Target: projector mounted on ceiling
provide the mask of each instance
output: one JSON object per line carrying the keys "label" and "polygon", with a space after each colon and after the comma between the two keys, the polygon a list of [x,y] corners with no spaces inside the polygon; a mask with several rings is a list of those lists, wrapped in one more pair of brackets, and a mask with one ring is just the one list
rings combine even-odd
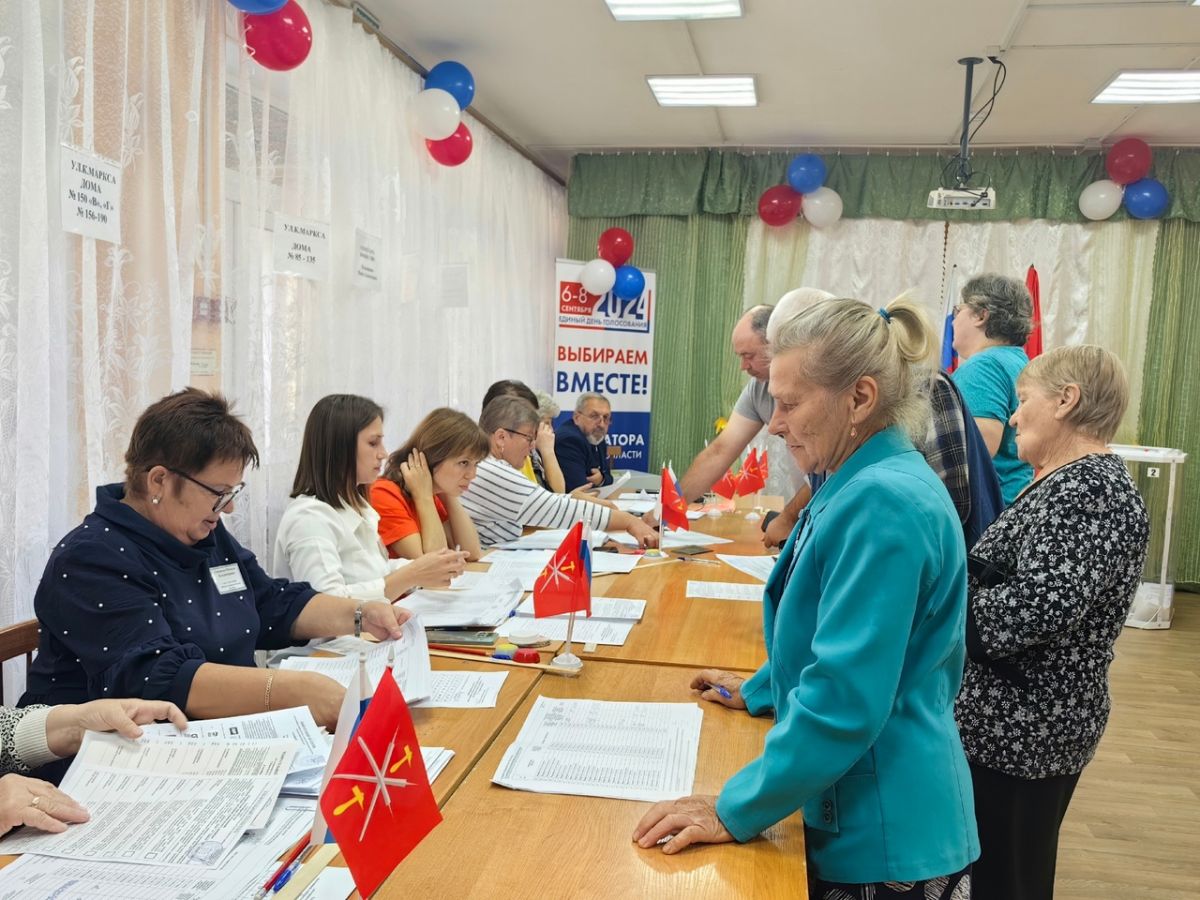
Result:
{"label": "projector mounted on ceiling", "polygon": [[[988,59],[997,66],[990,97],[972,117],[970,109],[974,66],[984,61],[978,57],[966,57],[957,61],[966,67],[966,78],[963,109],[963,120],[959,154],[949,161],[942,173],[941,186],[928,194],[927,208],[949,210],[991,210],[996,208],[996,195],[986,174],[973,171],[970,162],[970,141],[989,117],[1006,76],[1006,67],[997,57],[991,55]],[[977,119],[981,119],[972,131],[971,125]]]}

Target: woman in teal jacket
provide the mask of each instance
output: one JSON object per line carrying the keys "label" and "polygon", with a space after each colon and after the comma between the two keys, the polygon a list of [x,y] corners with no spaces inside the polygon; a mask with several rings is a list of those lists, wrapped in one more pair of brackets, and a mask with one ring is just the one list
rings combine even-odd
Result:
{"label": "woman in teal jacket", "polygon": [[768,661],[749,679],[716,670],[703,671],[691,682],[705,700],[776,717],[761,754],[727,782],[719,797],[692,797],[655,805],[640,821],[633,838],[646,848],[673,834],[663,847],[670,854],[694,842],[746,841],[798,810],[803,810],[813,898],[902,897],[969,898],[971,863],[979,854],[970,775],[952,714],[965,656],[966,559],[959,520],[948,493],[906,435],[923,432],[924,397],[935,338],[918,306],[903,297],[880,311],[858,302],[824,301],[790,319],[776,336],[769,388],[777,403],[770,431],[784,438],[801,469],[830,475],[799,519],[766,586],[763,608]]}

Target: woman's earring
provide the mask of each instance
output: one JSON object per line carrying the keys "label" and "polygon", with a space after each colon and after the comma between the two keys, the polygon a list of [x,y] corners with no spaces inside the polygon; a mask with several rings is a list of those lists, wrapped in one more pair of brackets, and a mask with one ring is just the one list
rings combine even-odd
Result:
{"label": "woman's earring", "polygon": [[157,497],[152,498],[152,502],[154,505],[158,505],[161,501],[161,497],[155,496]]}
{"label": "woman's earring", "polygon": [[852,426],[850,430],[850,437],[853,438],[857,437],[857,430],[855,426]]}

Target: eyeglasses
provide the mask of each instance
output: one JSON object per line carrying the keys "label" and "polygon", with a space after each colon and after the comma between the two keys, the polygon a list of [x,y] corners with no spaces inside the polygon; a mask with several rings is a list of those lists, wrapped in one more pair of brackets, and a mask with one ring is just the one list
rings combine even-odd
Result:
{"label": "eyeglasses", "polygon": [[536,442],[536,437],[524,433],[513,429],[503,428],[507,432],[522,437],[532,445]]}
{"label": "eyeglasses", "polygon": [[584,418],[594,422],[602,422],[607,423],[611,422],[611,413],[602,414],[597,412],[592,412],[583,414]]}
{"label": "eyeglasses", "polygon": [[195,484],[216,497],[212,509],[214,513],[222,512],[245,488],[245,482],[241,482],[229,489],[223,491],[212,487],[179,470],[167,467],[169,471]]}

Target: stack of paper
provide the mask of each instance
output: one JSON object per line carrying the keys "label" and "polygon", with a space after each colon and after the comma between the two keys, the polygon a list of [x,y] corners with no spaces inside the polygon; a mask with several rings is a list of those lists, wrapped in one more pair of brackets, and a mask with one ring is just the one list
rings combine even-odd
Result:
{"label": "stack of paper", "polygon": [[733,600],[755,602],[762,602],[764,585],[721,582],[695,581],[688,581],[686,592],[687,598]]}
{"label": "stack of paper", "polygon": [[[539,550],[491,551],[484,560],[492,565],[489,574],[497,579],[518,580],[523,591],[532,591],[536,581],[551,559],[553,550]],[[591,556],[593,577],[611,574],[626,574],[632,571],[643,557],[638,555],[603,552],[593,552]]]}
{"label": "stack of paper", "polygon": [[398,602],[419,616],[424,627],[439,628],[472,627],[492,628],[506,620],[520,602],[523,592],[521,579],[489,574],[489,578],[466,590],[416,590]]}
{"label": "stack of paper", "polygon": [[455,754],[455,750],[438,747],[425,747],[420,748],[430,784],[442,773]]}
{"label": "stack of paper", "polygon": [[[594,597],[591,601],[591,620],[597,619],[636,622],[641,620],[644,615],[646,600],[611,597]],[[533,617],[535,613],[533,598],[528,598],[516,611],[518,617]],[[563,615],[540,620],[539,622],[551,621],[560,619],[565,620],[568,616]]]}
{"label": "stack of paper", "polygon": [[507,749],[492,782],[520,790],[646,801],[674,799],[692,793],[703,712],[696,704],[615,702],[538,697],[514,743]]}
{"label": "stack of paper", "polygon": [[276,803],[264,828],[245,834],[218,870],[198,866],[156,865],[120,862],[76,861],[28,853],[3,869],[0,881],[0,900],[65,900],[69,898],[87,898],[91,900],[211,900],[215,898],[252,898],[273,870],[279,857],[312,829],[317,800],[281,799]]}
{"label": "stack of paper", "polygon": [[[688,545],[709,546],[733,542],[729,539],[696,531],[674,530],[665,530],[661,546],[664,549]],[[613,532],[610,536],[611,541],[628,546],[636,546],[636,539],[626,532]]]}
{"label": "stack of paper", "polygon": [[85,732],[82,746],[61,784],[61,789],[90,811],[91,819],[58,835],[24,831],[0,840],[0,853],[34,853],[83,860],[217,868],[224,866],[245,830],[266,827],[298,745],[291,741],[182,740],[175,738],[146,737],[134,742],[117,735]]}
{"label": "stack of paper", "polygon": [[[600,644],[614,646],[624,645],[634,624],[632,621],[617,621],[585,618],[582,614],[577,614],[572,634],[572,641],[585,644]],[[497,634],[527,640],[539,636],[552,640],[563,641],[567,638],[568,616],[541,618],[515,617],[497,628]]]}
{"label": "stack of paper", "polygon": [[775,565],[775,557],[767,555],[757,556],[716,554],[717,559],[750,576],[764,582],[768,579]]}
{"label": "stack of paper", "polygon": [[[497,545],[499,549],[512,550],[528,550],[545,549],[554,550],[558,548],[566,537],[570,529],[543,529],[534,531],[512,541]],[[590,546],[595,547],[601,546],[610,537],[603,531],[593,529],[590,533]]]}
{"label": "stack of paper", "polygon": [[[366,668],[371,684],[377,685],[387,667],[390,650],[395,649],[394,677],[406,700],[410,702],[431,696],[431,669],[427,642],[423,626],[419,618],[415,616],[404,624],[401,640],[376,642],[366,654]],[[356,654],[337,658],[289,657],[281,663],[281,669],[320,672],[347,687],[358,672],[358,658]]]}

